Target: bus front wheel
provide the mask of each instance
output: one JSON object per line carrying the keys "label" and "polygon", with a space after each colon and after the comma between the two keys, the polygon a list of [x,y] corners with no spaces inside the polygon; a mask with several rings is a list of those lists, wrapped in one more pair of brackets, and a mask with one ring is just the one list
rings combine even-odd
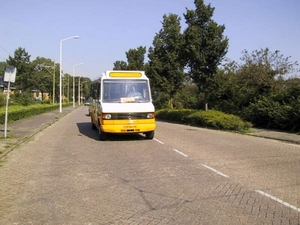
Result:
{"label": "bus front wheel", "polygon": [[96,125],[93,123],[93,119],[91,118],[92,129],[95,130],[97,129]]}
{"label": "bus front wheel", "polygon": [[107,134],[101,130],[101,127],[99,127],[99,140],[101,141],[105,141],[107,137]]}

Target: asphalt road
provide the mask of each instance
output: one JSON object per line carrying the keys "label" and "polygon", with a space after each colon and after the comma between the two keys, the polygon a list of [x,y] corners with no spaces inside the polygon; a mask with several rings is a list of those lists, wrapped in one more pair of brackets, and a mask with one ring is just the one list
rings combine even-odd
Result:
{"label": "asphalt road", "polygon": [[108,141],[100,142],[96,131],[91,129],[90,119],[86,114],[86,108],[82,107],[71,112],[57,122],[43,130],[8,154],[0,169],[0,224],[296,224],[300,225],[300,146],[273,140],[238,134],[210,130],[169,123],[158,122],[154,140],[145,140],[142,135],[124,136],[111,136]]}

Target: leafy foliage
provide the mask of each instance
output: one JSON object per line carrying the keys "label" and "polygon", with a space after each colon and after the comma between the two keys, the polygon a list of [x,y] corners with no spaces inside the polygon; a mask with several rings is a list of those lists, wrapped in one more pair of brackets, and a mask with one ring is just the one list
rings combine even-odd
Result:
{"label": "leafy foliage", "polygon": [[6,62],[0,62],[0,75],[3,75],[5,73],[6,65],[7,65]]}
{"label": "leafy foliage", "polygon": [[258,126],[263,127],[296,131],[299,129],[299,114],[297,110],[297,103],[300,98],[300,79],[296,77],[291,77],[285,80],[284,77],[296,71],[295,67],[297,66],[297,62],[290,62],[289,59],[282,56],[279,51],[272,52],[267,48],[254,51],[251,54],[244,50],[242,59],[245,60],[243,64],[238,65],[232,61],[223,66],[223,70],[219,70],[214,78],[213,83],[214,92],[211,95],[211,104],[213,108],[221,111],[238,115]]}
{"label": "leafy foliage", "polygon": [[251,120],[254,125],[260,127],[265,127],[275,129],[288,130],[298,132],[300,129],[300,106],[299,108],[300,98],[295,98],[292,102],[292,104],[281,103],[269,97],[270,98],[263,96],[254,103],[251,103],[249,107],[244,111],[243,117]]}
{"label": "leafy foliage", "polygon": [[146,47],[143,47],[141,46],[136,49],[130,49],[127,53],[126,51],[127,62],[128,60],[127,70],[144,70],[144,60],[146,51]]}
{"label": "leafy foliage", "polygon": [[6,105],[6,95],[1,93],[0,94],[0,107],[2,107]]}
{"label": "leafy foliage", "polygon": [[280,82],[284,75],[291,73],[294,69],[295,63],[289,61],[289,57],[285,58],[281,55],[279,51],[271,52],[268,48],[252,51],[252,53],[248,53],[245,49],[241,58],[244,63],[240,65],[236,75],[238,79],[238,84],[246,95],[243,95],[242,104],[245,108],[250,104],[248,103],[254,102],[257,96],[266,95],[279,91],[281,88]]}
{"label": "leafy foliage", "polygon": [[130,49],[126,52],[127,62],[125,62],[121,60],[115,62],[113,70],[145,70],[145,66],[144,62],[145,58],[146,48],[141,46],[136,49]]}
{"label": "leafy foliage", "polygon": [[[58,104],[54,105],[48,105],[34,104],[36,105],[24,106],[13,106],[9,107],[9,112],[8,123],[19,120],[25,118],[31,117],[32,116],[41,114],[47,112],[57,109],[58,109],[59,105]],[[0,124],[4,124],[5,119],[5,112],[4,108],[0,108]]]}
{"label": "leafy foliage", "polygon": [[181,109],[185,108],[186,109],[198,109],[199,103],[199,99],[198,90],[197,86],[192,83],[184,83],[184,86],[182,90],[177,93],[174,99],[174,105],[177,109]]}
{"label": "leafy foliage", "polygon": [[187,116],[196,112],[196,110],[188,109],[161,109],[163,110],[158,110],[156,113],[156,117],[159,119],[180,123],[186,123],[186,120]]}
{"label": "leafy foliage", "polygon": [[189,115],[186,119],[188,123],[192,125],[222,130],[243,131],[247,130],[252,126],[251,123],[243,121],[237,116],[230,114],[226,114],[222,112],[213,110],[208,110],[210,111],[199,111],[193,114]]}
{"label": "leafy foliage", "polygon": [[148,56],[150,60],[149,63],[149,70],[148,74],[152,82],[155,87],[155,90],[162,91],[168,94],[170,99],[168,104],[170,108],[173,108],[173,100],[176,94],[182,89],[185,76],[183,70],[184,66],[183,62],[180,57],[182,48],[183,38],[180,32],[181,28],[180,23],[180,19],[177,15],[173,14],[164,15],[162,24],[163,28],[159,32],[154,38],[153,43],[154,47],[150,47]]}
{"label": "leafy foliage", "polygon": [[222,111],[226,113],[237,114],[239,113],[243,104],[241,100],[244,99],[244,94],[245,96],[247,90],[242,90],[243,84],[239,84],[238,79],[235,72],[228,68],[222,70],[218,70],[214,77],[211,81],[210,92],[210,102],[211,108]]}
{"label": "leafy foliage", "polygon": [[30,88],[31,83],[30,81],[30,77],[32,73],[32,69],[30,66],[30,55],[26,52],[25,48],[20,47],[14,51],[14,57],[9,56],[8,60],[6,61],[7,65],[12,66],[17,68],[17,74],[15,84],[18,89],[23,91],[25,90],[29,90]]}
{"label": "leafy foliage", "polygon": [[113,70],[127,70],[127,63],[123,61],[117,61],[113,63],[115,64],[114,65]]}
{"label": "leafy foliage", "polygon": [[12,94],[10,98],[12,99],[12,104],[15,105],[27,106],[35,103],[31,96],[30,92],[17,92],[17,93],[13,95]]}
{"label": "leafy foliage", "polygon": [[58,90],[59,89],[54,87],[58,87],[59,77],[59,65],[54,62],[50,59],[42,57],[37,57],[36,59],[31,62],[31,66],[33,69],[31,80],[31,90],[36,90],[37,92],[41,92],[42,97],[41,101],[45,101],[44,97],[44,93],[48,93],[52,98],[53,92],[54,91],[56,91],[55,96],[59,96]]}
{"label": "leafy foliage", "polygon": [[168,94],[164,92],[154,92],[153,101],[153,103],[156,109],[160,109],[169,108],[169,100],[170,98]]}
{"label": "leafy foliage", "polygon": [[[135,49],[130,49],[126,52],[127,62],[117,60],[114,64],[114,70],[145,70],[150,79],[153,98],[156,109],[166,109],[175,108],[180,111],[163,111],[159,110],[157,115],[176,121],[198,125],[222,129],[230,129],[231,123],[237,119],[228,115],[233,114],[258,126],[271,128],[282,129],[300,132],[300,82],[298,66],[297,62],[292,62],[290,57],[285,57],[277,50],[273,52],[268,48],[263,48],[250,52],[243,50],[240,63],[225,59],[228,47],[228,38],[224,36],[225,25],[218,25],[212,18],[215,10],[210,4],[205,5],[203,0],[194,0],[195,10],[186,9],[184,16],[187,27],[182,33],[180,25],[181,18],[175,14],[163,15],[162,27],[153,39],[153,46],[148,49],[149,62],[144,63],[146,51],[146,47],[141,46]],[[30,62],[30,56],[24,48],[19,47],[14,53],[14,57],[10,57],[4,62],[0,62],[0,71],[4,72],[5,66],[9,65],[17,68],[16,87],[15,95],[11,94],[10,105],[24,105],[29,106],[34,103],[30,91],[35,90],[43,92],[50,92],[52,85],[52,69],[48,70],[41,65],[52,66],[53,62],[49,58],[37,57],[34,61]],[[90,96],[89,85],[91,81],[87,78],[82,80],[82,88],[84,96]],[[68,86],[75,88],[70,81],[63,79],[64,94],[68,97],[63,100],[68,102],[71,94],[65,94]],[[56,92],[54,96],[58,97],[58,81],[59,73],[58,64],[55,64],[55,84]],[[204,104],[207,108],[208,100],[211,108],[207,115],[200,111],[196,111]],[[0,106],[6,98],[0,95]],[[221,111],[227,115],[225,116],[215,111]],[[76,87],[75,98],[79,95]],[[240,126],[238,122],[234,122],[236,127]],[[69,74],[64,78],[70,78]]]}
{"label": "leafy foliage", "polygon": [[252,124],[244,121],[237,116],[223,113],[223,112],[212,110],[207,111],[199,110],[183,109],[179,110],[171,109],[163,109],[165,110],[160,110],[156,113],[156,117],[163,120],[180,123],[185,123],[190,125],[202,127],[215,129],[222,130],[245,132],[250,128],[251,128]]}
{"label": "leafy foliage", "polygon": [[210,4],[206,6],[203,0],[196,0],[194,1],[196,8],[195,10],[187,10],[186,14],[184,14],[185,19],[188,26],[184,32],[184,46],[183,48],[184,56],[189,72],[189,74],[198,87],[198,90],[205,94],[205,108],[207,109],[209,91],[209,87],[212,79],[217,70],[218,66],[227,52],[228,46],[228,38],[224,37],[223,33],[225,29],[225,25],[219,26],[216,22],[212,20],[214,9]]}

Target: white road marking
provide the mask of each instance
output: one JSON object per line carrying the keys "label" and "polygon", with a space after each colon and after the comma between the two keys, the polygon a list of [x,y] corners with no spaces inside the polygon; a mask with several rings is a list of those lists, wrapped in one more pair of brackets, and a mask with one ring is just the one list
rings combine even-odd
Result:
{"label": "white road marking", "polygon": [[163,144],[165,143],[155,138],[152,139],[154,140],[161,144]]}
{"label": "white road marking", "polygon": [[228,178],[229,176],[213,168],[206,165],[202,164],[202,166],[220,175],[224,177]]}
{"label": "white road marking", "polygon": [[188,157],[189,156],[185,154],[179,151],[180,150],[173,149],[174,151],[184,156],[184,157]]}
{"label": "white road marking", "polygon": [[284,205],[296,211],[300,212],[300,208],[298,208],[295,206],[283,201],[283,200],[277,198],[264,192],[260,190],[254,190],[258,193],[267,197],[280,203],[283,205]]}

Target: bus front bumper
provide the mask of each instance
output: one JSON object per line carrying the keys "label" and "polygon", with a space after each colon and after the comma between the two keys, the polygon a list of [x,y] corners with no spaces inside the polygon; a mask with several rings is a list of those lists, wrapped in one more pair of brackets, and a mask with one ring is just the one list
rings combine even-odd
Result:
{"label": "bus front bumper", "polygon": [[147,121],[147,123],[142,123],[124,124],[105,124],[101,125],[101,129],[103,132],[110,133],[144,133],[154,131],[156,127],[155,121],[149,122],[151,121]]}

